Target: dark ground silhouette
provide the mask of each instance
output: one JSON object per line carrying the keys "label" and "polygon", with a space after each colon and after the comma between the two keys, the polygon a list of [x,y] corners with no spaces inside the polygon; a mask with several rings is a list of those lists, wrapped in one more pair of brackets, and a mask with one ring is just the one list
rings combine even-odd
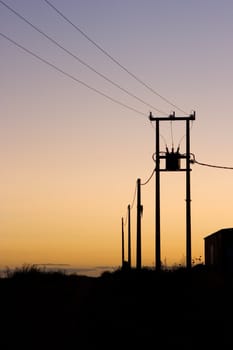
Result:
{"label": "dark ground silhouette", "polygon": [[136,346],[145,349],[169,349],[173,348],[186,349],[208,349],[212,347],[221,349],[233,349],[233,277],[207,270],[203,265],[188,271],[182,268],[176,271],[158,272],[148,269],[125,271],[120,269],[113,272],[105,272],[99,277],[90,277],[47,272],[34,269],[24,270],[9,274],[7,278],[0,278],[1,322],[0,349],[29,349],[33,350],[78,349],[131,349]]}

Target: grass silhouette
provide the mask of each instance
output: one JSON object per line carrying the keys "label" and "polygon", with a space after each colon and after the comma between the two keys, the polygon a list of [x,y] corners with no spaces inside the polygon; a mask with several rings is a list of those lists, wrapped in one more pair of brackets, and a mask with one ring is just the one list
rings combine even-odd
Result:
{"label": "grass silhouette", "polygon": [[208,269],[204,266],[199,266],[188,271],[184,268],[168,271],[157,272],[152,269],[143,268],[139,271],[135,269],[125,270],[120,268],[112,272],[106,271],[99,277],[91,277],[73,274],[69,275],[61,271],[49,271],[34,265],[26,265],[13,270],[7,270],[5,278],[0,278],[1,308],[1,335],[0,342],[2,350],[19,348],[36,350],[53,349],[123,349],[127,347],[141,346],[145,349],[155,348],[164,349],[175,347],[182,349],[193,349],[197,347],[218,346],[222,349],[228,349],[232,347],[233,311],[233,295],[232,278]]}

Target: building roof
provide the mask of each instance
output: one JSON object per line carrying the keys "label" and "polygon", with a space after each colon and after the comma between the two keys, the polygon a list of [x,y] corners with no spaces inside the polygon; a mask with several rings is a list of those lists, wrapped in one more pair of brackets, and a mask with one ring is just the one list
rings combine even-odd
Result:
{"label": "building roof", "polygon": [[209,236],[204,237],[204,239],[207,239],[213,236],[220,235],[225,234],[223,235],[232,234],[233,236],[233,228],[224,228],[222,229],[221,229],[213,233],[208,235]]}

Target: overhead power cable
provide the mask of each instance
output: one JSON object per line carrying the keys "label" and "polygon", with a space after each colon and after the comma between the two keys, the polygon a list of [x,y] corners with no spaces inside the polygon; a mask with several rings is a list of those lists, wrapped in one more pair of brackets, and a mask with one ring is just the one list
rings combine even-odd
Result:
{"label": "overhead power cable", "polygon": [[223,169],[233,170],[233,167],[222,166],[218,165],[214,165],[200,162],[195,159],[195,156],[193,162],[199,165],[209,167]]}
{"label": "overhead power cable", "polygon": [[[134,206],[136,196],[137,188],[137,183],[136,181],[134,192],[132,203],[130,206],[131,211],[132,210]],[[151,179],[152,178],[155,171],[155,170],[154,168],[149,178],[143,183],[141,183],[141,186],[143,186],[147,184]],[[128,210],[125,217],[124,226],[128,225],[127,224],[128,220]]]}
{"label": "overhead power cable", "polygon": [[[135,201],[137,189],[137,183],[136,181],[135,185],[133,197],[130,207],[131,211],[133,209]],[[125,226],[127,225],[128,221],[128,209],[127,212],[125,216],[124,225]]]}
{"label": "overhead power cable", "polygon": [[82,30],[75,24],[70,20],[48,0],[42,0],[45,2],[55,11],[66,21],[72,26],[80,33],[90,42],[97,48],[112,61],[116,64],[128,74],[138,82],[141,84],[151,92],[159,97],[164,101],[176,109],[183,113],[188,114],[184,110],[179,107],[157,92],[154,89],[144,82],[141,79],[131,72],[116,59],[92,39]]}
{"label": "overhead power cable", "polygon": [[[181,143],[186,136],[186,132],[181,138],[179,142],[178,143],[178,147],[182,146],[181,145]],[[193,124],[193,120],[191,120],[191,124],[190,131],[192,130]]]}
{"label": "overhead power cable", "polygon": [[134,194],[133,195],[133,199],[131,203],[130,208],[133,209],[135,201],[137,189],[137,181],[135,184]]}
{"label": "overhead power cable", "polygon": [[150,183],[149,182],[153,176],[155,171],[155,170],[154,168],[149,178],[143,183],[141,183],[142,186],[148,184],[146,183]]}
{"label": "overhead power cable", "polygon": [[8,41],[10,42],[27,53],[36,58],[47,65],[51,67],[57,71],[61,73],[67,77],[91,90],[104,97],[111,101],[128,109],[134,112],[143,116],[146,116],[146,114],[112,97],[108,95],[80,80],[74,76],[66,72],[58,67],[52,63],[41,57],[25,47],[15,41],[8,36],[0,32],[0,35]]}
{"label": "overhead power cable", "polygon": [[42,35],[51,42],[68,54],[78,61],[80,63],[85,66],[96,74],[116,87],[125,93],[141,102],[142,103],[162,114],[164,114],[164,112],[158,109],[152,105],[146,102],[142,99],[138,97],[110,79],[101,73],[97,71],[97,70],[73,53],[60,44],[55,40],[33,24],[23,16],[16,11],[7,4],[4,1],[0,0],[0,3],[3,5],[10,11]]}

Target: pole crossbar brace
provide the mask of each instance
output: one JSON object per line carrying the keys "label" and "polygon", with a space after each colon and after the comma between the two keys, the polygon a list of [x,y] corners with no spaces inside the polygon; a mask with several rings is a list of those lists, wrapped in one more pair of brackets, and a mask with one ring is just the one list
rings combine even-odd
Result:
{"label": "pole crossbar brace", "polygon": [[167,117],[161,117],[163,116],[157,117],[155,117],[151,114],[153,113],[151,111],[149,115],[149,120],[152,121],[169,121],[173,120],[178,121],[191,120],[195,120],[195,110],[193,113],[188,116],[181,117],[177,117],[175,116],[175,112],[174,112]]}

